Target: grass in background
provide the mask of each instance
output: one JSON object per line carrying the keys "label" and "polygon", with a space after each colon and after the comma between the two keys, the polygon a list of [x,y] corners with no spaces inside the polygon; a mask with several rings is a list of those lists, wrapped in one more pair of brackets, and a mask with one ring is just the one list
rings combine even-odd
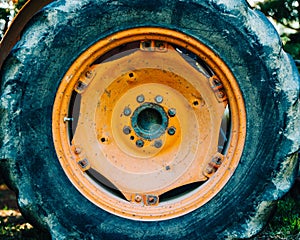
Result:
{"label": "grass in background", "polygon": [[276,213],[264,230],[263,232],[253,239],[276,239],[293,240],[300,239],[300,199],[294,198],[289,194],[282,199],[278,201]]}

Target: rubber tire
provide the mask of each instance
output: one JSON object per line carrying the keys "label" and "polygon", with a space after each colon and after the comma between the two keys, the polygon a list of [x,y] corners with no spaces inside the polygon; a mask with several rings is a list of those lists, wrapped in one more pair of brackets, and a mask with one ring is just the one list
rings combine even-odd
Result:
{"label": "rubber tire", "polygon": [[[297,170],[297,157],[296,153],[299,148],[299,75],[291,58],[283,51],[279,36],[271,24],[260,12],[250,9],[246,2],[241,0],[206,0],[202,1],[178,0],[174,1],[162,0],[143,1],[139,0],[124,0],[120,1],[98,0],[63,1],[58,0],[47,6],[35,16],[25,29],[20,40],[13,50],[2,69],[1,92],[1,170],[10,186],[18,193],[18,203],[24,216],[33,223],[45,231],[49,231],[53,239],[204,239],[247,238],[259,232],[268,218],[276,200],[285,194],[292,186]],[[51,128],[52,108],[56,92],[62,78],[74,60],[87,48],[103,38],[118,31],[139,26],[156,26],[170,28],[187,34],[204,43],[223,59],[232,71],[240,86],[245,102],[247,117],[247,133],[245,146],[240,163],[233,176],[222,190],[208,203],[189,214],[171,220],[152,222],[133,221],[115,216],[100,209],[82,196],[73,186],[61,168],[54,149]]]}

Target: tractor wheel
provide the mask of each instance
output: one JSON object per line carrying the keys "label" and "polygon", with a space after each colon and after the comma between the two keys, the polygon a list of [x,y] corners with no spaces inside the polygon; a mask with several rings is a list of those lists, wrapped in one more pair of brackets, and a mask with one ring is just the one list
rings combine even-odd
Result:
{"label": "tractor wheel", "polygon": [[244,1],[230,1],[208,0],[202,1],[132,0],[112,1],[102,0],[62,1],[58,0],[47,6],[32,19],[2,69],[1,96],[1,170],[10,186],[18,193],[18,202],[23,215],[34,224],[49,232],[53,239],[204,239],[247,238],[259,232],[268,218],[276,201],[289,190],[297,173],[297,151],[299,147],[299,76],[291,58],[283,51],[278,35],[270,23],[261,13],[251,10]]}

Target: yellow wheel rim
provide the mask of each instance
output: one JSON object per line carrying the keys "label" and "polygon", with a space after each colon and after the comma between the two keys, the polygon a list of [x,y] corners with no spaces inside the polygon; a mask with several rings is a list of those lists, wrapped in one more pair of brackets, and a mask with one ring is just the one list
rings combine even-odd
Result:
{"label": "yellow wheel rim", "polygon": [[150,221],[164,220],[184,215],[202,206],[220,192],[233,174],[238,165],[243,150],[246,131],[246,118],[244,102],[236,80],[228,67],[210,48],[190,36],[172,30],[160,28],[136,28],[119,32],[97,42],[76,59],[62,80],[56,95],[53,111],[53,136],[56,152],[61,165],[69,179],[84,196],[102,209],[116,215],[131,219]]}

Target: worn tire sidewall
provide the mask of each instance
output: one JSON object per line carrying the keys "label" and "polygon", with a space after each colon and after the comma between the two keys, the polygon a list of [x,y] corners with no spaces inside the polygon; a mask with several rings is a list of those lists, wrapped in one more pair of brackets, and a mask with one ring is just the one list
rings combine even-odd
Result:
{"label": "worn tire sidewall", "polygon": [[[6,62],[2,79],[2,90],[12,83],[20,89],[13,89],[14,104],[10,107],[12,111],[19,111],[18,115],[14,116],[14,127],[8,131],[13,140],[13,145],[18,149],[14,160],[8,161],[9,175],[13,186],[19,190],[19,203],[25,215],[45,229],[50,228],[52,235],[74,235],[74,237],[99,236],[105,239],[139,239],[146,236],[158,239],[214,239],[224,235],[225,230],[240,223],[249,214],[253,213],[257,204],[266,199],[266,186],[271,185],[274,172],[280,167],[280,161],[285,153],[290,151],[291,143],[278,133],[285,128],[285,112],[289,105],[282,94],[275,94],[277,80],[272,67],[264,59],[273,54],[274,50],[263,46],[246,26],[245,20],[225,14],[226,8],[215,1],[170,1],[154,0],[150,2],[140,1],[115,1],[85,1],[58,1],[48,6],[36,15],[28,25],[21,39]],[[222,190],[210,201],[200,208],[182,217],[160,222],[139,222],[118,217],[101,210],[79,193],[68,179],[61,167],[54,149],[52,134],[52,109],[56,92],[64,75],[76,58],[89,47],[101,39],[119,31],[140,26],[165,27],[190,35],[210,47],[217,55],[221,57],[232,71],[237,80],[244,98],[247,115],[247,135],[242,158],[233,176]],[[246,11],[247,7],[242,1],[236,4],[240,11]],[[17,66],[18,72],[11,70],[11,65]],[[280,43],[278,35],[273,38]],[[255,14],[248,9],[249,14]],[[17,178],[11,175],[17,174]]]}

